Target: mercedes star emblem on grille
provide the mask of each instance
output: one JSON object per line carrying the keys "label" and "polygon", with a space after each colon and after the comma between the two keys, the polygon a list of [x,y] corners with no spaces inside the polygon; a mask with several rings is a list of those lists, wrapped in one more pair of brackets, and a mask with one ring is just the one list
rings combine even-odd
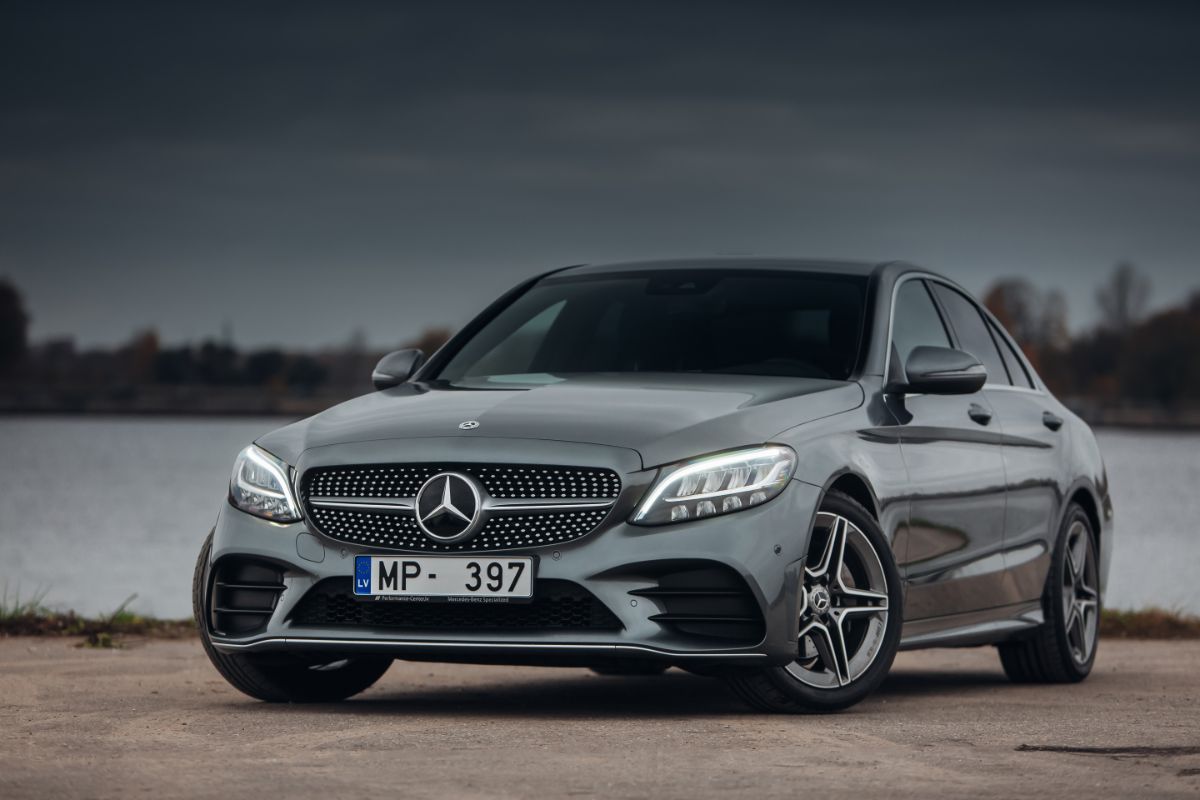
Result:
{"label": "mercedes star emblem on grille", "polygon": [[466,430],[472,430],[477,428],[481,425],[478,421],[474,420],[468,420],[463,422],[458,425],[459,429]]}
{"label": "mercedes star emblem on grille", "polygon": [[415,510],[416,521],[423,532],[432,539],[443,543],[463,541],[476,533],[480,527],[482,506],[480,489],[475,480],[465,475],[454,472],[444,472],[433,476],[423,484],[416,497]]}

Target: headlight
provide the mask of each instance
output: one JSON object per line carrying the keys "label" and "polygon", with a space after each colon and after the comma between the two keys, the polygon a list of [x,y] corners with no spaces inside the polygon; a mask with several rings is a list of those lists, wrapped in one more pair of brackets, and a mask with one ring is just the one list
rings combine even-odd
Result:
{"label": "headlight", "polygon": [[299,521],[301,517],[298,505],[293,496],[288,478],[288,466],[276,457],[253,444],[243,449],[236,459],[230,483],[230,501],[236,507],[252,515],[276,522],[285,523]]}
{"label": "headlight", "polygon": [[633,524],[654,525],[685,521],[738,511],[767,502],[782,491],[793,473],[796,457],[790,448],[783,446],[766,446],[696,459],[664,468],[659,479],[631,519]]}

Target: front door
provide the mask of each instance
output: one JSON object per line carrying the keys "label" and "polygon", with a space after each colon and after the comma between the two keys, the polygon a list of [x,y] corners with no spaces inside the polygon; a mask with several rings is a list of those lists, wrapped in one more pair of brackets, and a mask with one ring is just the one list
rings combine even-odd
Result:
{"label": "front door", "polygon": [[[902,555],[908,588],[905,612],[906,621],[985,609],[1005,604],[1005,566],[1003,550],[1006,493],[1002,441],[997,418],[984,390],[971,395],[940,396],[911,394],[896,400],[893,409],[899,423],[901,450],[911,485],[908,526],[903,530],[898,555]],[[898,288],[892,328],[892,369],[899,369],[913,348],[921,345],[953,347],[944,319],[924,280],[909,279]]]}

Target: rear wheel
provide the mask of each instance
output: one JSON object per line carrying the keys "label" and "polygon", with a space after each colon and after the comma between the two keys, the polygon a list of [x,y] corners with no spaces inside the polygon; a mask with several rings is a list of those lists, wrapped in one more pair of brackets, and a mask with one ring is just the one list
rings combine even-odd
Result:
{"label": "rear wheel", "polygon": [[1098,642],[1100,603],[1097,553],[1091,524],[1083,509],[1072,503],[1065,518],[1054,555],[1043,596],[1045,622],[1030,638],[998,645],[1002,666],[1011,681],[1024,683],[1065,683],[1082,681],[1089,674],[1094,663]]}
{"label": "rear wheel", "polygon": [[329,702],[343,700],[370,687],[383,675],[392,663],[390,658],[371,657],[361,658],[303,657],[286,654],[224,653],[217,650],[210,640],[205,608],[205,575],[212,544],[211,532],[203,545],[195,568],[193,582],[193,604],[195,617],[202,644],[207,655],[220,674],[235,688],[252,697],[269,702]]}
{"label": "rear wheel", "polygon": [[726,678],[736,693],[758,709],[775,712],[828,712],[844,709],[862,700],[882,682],[892,664],[900,639],[902,598],[900,580],[892,553],[877,523],[860,504],[839,492],[830,492],[823,502],[812,532],[803,580],[796,660],[785,666],[735,673]]}

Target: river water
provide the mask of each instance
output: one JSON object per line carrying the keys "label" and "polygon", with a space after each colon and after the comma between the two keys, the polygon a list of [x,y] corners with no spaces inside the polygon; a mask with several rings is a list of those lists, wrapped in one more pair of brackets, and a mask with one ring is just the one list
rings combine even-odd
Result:
{"label": "river water", "polygon": [[[254,438],[282,424],[279,418],[216,419],[105,417],[0,417],[0,590],[10,600],[40,595],[48,606],[94,614],[109,613],[134,594],[131,609],[164,617],[181,617],[190,614],[190,580],[196,554],[225,497],[228,474],[236,453]],[[1109,607],[1134,608],[1155,605],[1200,614],[1200,538],[1195,520],[1200,519],[1200,433],[1102,430],[1098,435],[1112,482],[1117,519],[1116,545],[1107,600]]]}

